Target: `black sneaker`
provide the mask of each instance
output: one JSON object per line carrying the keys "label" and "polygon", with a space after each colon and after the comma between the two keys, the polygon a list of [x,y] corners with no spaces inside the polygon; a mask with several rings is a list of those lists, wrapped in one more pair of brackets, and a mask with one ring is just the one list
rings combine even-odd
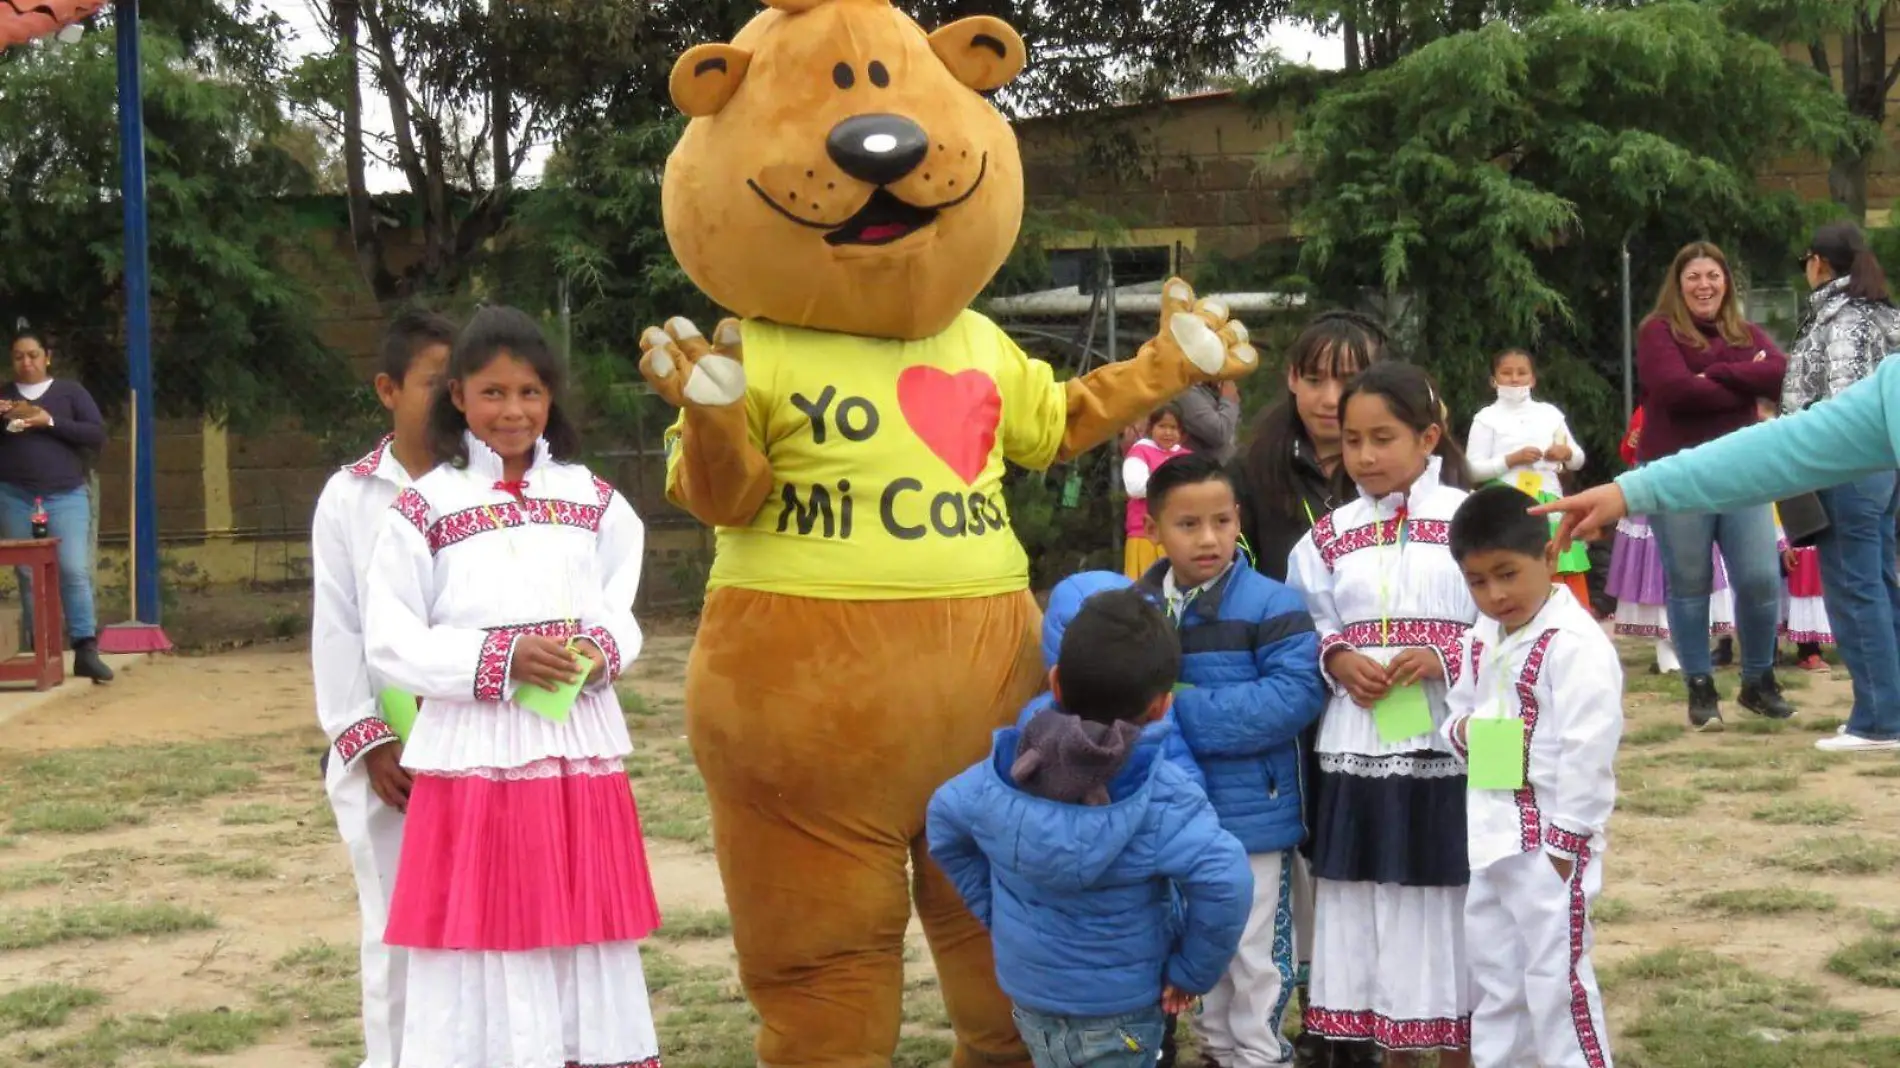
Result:
{"label": "black sneaker", "polygon": [[1688,713],[1690,725],[1696,730],[1722,730],[1724,726],[1719,705],[1719,697],[1712,677],[1705,675],[1689,676],[1685,681],[1688,694],[1689,709]]}
{"label": "black sneaker", "polygon": [[1784,720],[1793,716],[1796,710],[1785,698],[1774,674],[1771,670],[1754,680],[1743,682],[1738,695],[1738,702],[1747,710],[1771,719]]}
{"label": "black sneaker", "polygon": [[1713,666],[1720,668],[1732,667],[1735,662],[1735,643],[1732,636],[1723,636],[1712,651],[1711,658]]}
{"label": "black sneaker", "polygon": [[114,679],[114,673],[104,662],[98,651],[96,639],[82,639],[74,643],[74,676],[91,679],[95,684],[108,683]]}

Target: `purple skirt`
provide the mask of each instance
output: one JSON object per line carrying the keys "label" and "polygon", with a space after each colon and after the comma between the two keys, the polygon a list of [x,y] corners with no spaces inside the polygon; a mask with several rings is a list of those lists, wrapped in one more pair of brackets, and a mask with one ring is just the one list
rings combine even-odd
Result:
{"label": "purple skirt", "polygon": [[[1646,517],[1631,517],[1619,522],[1613,546],[1612,560],[1606,582],[1606,592],[1618,600],[1636,604],[1660,606],[1665,604],[1668,594],[1661,550]],[[1725,567],[1720,552],[1715,550],[1713,590],[1725,590],[1728,585]]]}

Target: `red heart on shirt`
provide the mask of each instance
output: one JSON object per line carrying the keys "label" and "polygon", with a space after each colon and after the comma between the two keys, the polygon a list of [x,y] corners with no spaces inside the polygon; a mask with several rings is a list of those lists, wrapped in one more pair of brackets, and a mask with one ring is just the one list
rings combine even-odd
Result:
{"label": "red heart on shirt", "polygon": [[902,370],[897,381],[897,396],[903,415],[917,437],[967,484],[971,486],[987,465],[995,443],[1003,405],[995,381],[980,370],[968,370],[953,374],[934,367],[918,366]]}

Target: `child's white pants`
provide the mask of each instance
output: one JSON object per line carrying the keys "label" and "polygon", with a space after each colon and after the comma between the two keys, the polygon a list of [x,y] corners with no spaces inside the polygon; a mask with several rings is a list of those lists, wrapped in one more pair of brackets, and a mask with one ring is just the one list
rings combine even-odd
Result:
{"label": "child's white pants", "polygon": [[1472,1017],[1472,1055],[1474,1068],[1610,1068],[1611,1059],[1601,997],[1589,954],[1594,941],[1588,910],[1603,885],[1599,858],[1585,850],[1566,883],[1543,851],[1513,855],[1471,873],[1465,916],[1467,954],[1478,1001]]}
{"label": "child's white pants", "polygon": [[1237,953],[1221,981],[1204,997],[1200,1014],[1193,1019],[1203,1052],[1224,1068],[1274,1068],[1292,1063],[1292,1046],[1283,1036],[1282,1023],[1295,983],[1293,904],[1294,852],[1287,851],[1249,855],[1254,884],[1253,901]]}
{"label": "child's white pants", "polygon": [[348,767],[332,753],[325,783],[340,833],[347,848],[357,887],[362,926],[360,951],[363,1022],[366,1055],[363,1068],[395,1068],[400,1059],[406,980],[407,955],[404,950],[387,946],[382,941],[400,858],[404,815],[386,804],[374,793],[363,758]]}

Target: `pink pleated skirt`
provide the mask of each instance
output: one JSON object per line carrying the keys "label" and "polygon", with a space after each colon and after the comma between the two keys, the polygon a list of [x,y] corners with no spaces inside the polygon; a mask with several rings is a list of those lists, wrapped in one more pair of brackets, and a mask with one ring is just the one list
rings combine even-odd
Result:
{"label": "pink pleated skirt", "polygon": [[508,952],[641,940],[658,927],[660,920],[631,786],[619,758],[554,758],[513,768],[442,772],[416,771],[406,821],[400,865],[384,942],[409,948]]}

